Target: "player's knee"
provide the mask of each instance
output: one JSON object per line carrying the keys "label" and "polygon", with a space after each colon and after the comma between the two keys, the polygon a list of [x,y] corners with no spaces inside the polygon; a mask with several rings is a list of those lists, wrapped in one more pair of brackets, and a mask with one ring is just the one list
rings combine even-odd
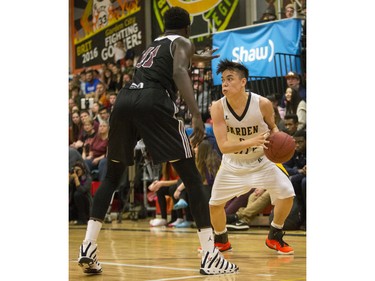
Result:
{"label": "player's knee", "polygon": [[107,163],[107,171],[106,178],[110,180],[110,181],[114,183],[118,183],[120,180],[122,176],[125,171],[126,167],[123,163],[119,162],[115,162],[111,160],[110,159]]}

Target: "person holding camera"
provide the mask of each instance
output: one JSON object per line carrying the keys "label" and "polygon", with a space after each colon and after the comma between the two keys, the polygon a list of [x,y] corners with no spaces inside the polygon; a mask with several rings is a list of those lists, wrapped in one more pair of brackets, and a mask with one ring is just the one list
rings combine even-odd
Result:
{"label": "person holding camera", "polygon": [[69,221],[73,223],[78,225],[82,225],[87,224],[90,215],[90,211],[92,203],[92,197],[90,192],[91,188],[92,180],[90,175],[87,171],[84,164],[80,161],[77,161],[69,171]]}

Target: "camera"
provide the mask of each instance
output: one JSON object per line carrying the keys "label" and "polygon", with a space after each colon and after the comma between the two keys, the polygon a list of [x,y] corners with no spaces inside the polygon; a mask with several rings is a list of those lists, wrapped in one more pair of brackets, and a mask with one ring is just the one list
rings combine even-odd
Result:
{"label": "camera", "polygon": [[94,101],[94,99],[92,98],[82,98],[81,101],[81,108],[84,109],[90,110],[88,109],[92,108]]}

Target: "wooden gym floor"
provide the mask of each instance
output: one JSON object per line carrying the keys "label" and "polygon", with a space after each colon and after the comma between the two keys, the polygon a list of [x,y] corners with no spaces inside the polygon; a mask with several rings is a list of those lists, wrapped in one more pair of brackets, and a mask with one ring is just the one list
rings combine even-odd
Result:
{"label": "wooden gym floor", "polygon": [[116,221],[104,224],[98,240],[98,257],[104,269],[101,275],[85,275],[77,264],[77,260],[79,247],[85,235],[86,226],[79,226],[69,225],[69,281],[79,280],[102,281],[127,280],[169,281],[176,280],[235,281],[255,280],[260,281],[264,280],[293,281],[306,280],[306,233],[302,231],[287,231],[283,239],[294,248],[295,254],[291,256],[280,256],[275,251],[268,249],[265,245],[265,239],[269,228],[252,226],[248,231],[229,231],[229,237],[233,248],[232,252],[223,253],[225,257],[238,265],[240,269],[239,273],[215,276],[207,276],[199,274],[200,260],[200,255],[197,250],[199,243],[196,229],[190,228],[177,229],[162,227],[149,227],[149,218],[136,221],[124,220],[120,223]]}

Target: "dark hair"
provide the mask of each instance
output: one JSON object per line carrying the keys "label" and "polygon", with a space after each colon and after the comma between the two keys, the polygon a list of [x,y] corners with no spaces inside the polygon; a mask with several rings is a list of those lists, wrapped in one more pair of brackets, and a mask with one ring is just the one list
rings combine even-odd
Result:
{"label": "dark hair", "polygon": [[303,137],[306,141],[306,130],[304,129],[303,129],[296,131],[293,135],[293,137]]}
{"label": "dark hair", "polygon": [[181,29],[191,25],[189,13],[184,9],[180,7],[172,7],[164,13],[164,22],[165,28],[166,30]]}
{"label": "dark hair", "polygon": [[292,95],[291,100],[290,102],[285,99],[286,111],[288,113],[294,114],[297,113],[298,104],[300,103],[301,99],[298,92],[294,89],[290,87],[289,87],[286,89],[290,88],[292,91]]}
{"label": "dark hair", "polygon": [[287,114],[284,116],[284,120],[288,119],[292,119],[294,122],[295,123],[299,124],[298,123],[298,116],[295,114]]}
{"label": "dark hair", "polygon": [[86,174],[86,168],[83,162],[82,162],[78,160],[74,163],[73,167],[79,167],[83,172],[83,174]]}
{"label": "dark hair", "polygon": [[248,69],[243,65],[243,64],[230,61],[227,59],[223,59],[225,60],[220,60],[219,65],[218,63],[216,74],[222,73],[226,70],[231,70],[240,73],[244,79],[245,78],[248,79],[249,73]]}
{"label": "dark hair", "polygon": [[100,112],[104,110],[108,113],[108,109],[104,106],[100,106],[99,110],[97,111]]}

